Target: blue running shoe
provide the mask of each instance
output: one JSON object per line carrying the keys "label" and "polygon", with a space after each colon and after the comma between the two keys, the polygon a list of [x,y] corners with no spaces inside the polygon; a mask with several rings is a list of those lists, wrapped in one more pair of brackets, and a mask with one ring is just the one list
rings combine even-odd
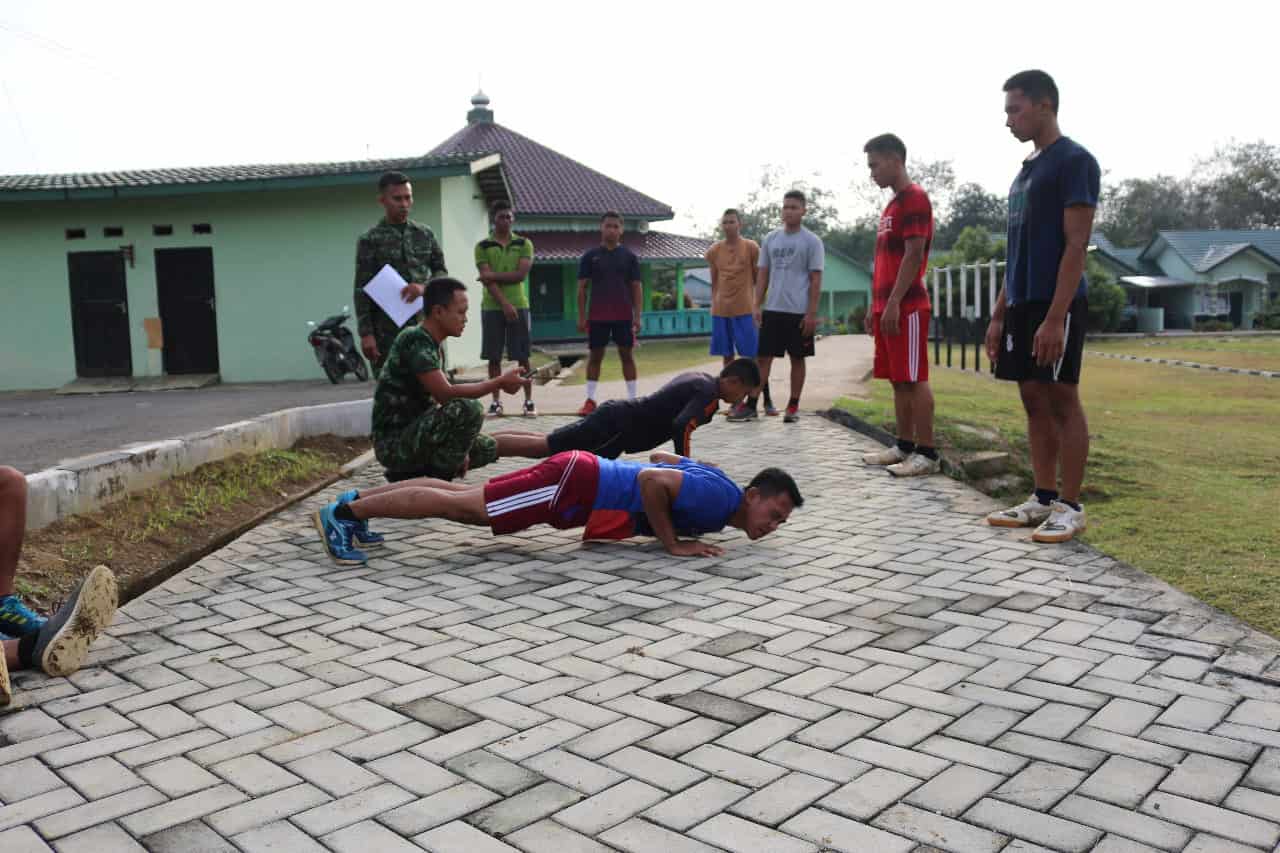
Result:
{"label": "blue running shoe", "polygon": [[364,565],[367,561],[367,556],[353,546],[354,524],[339,520],[333,516],[337,503],[331,504],[316,512],[313,517],[315,525],[320,534],[327,550],[333,560],[340,565]]}
{"label": "blue running shoe", "polygon": [[[382,547],[385,541],[385,536],[370,530],[367,521],[356,520],[352,538],[357,546],[367,549]],[[336,501],[338,505],[350,503],[358,498],[358,491],[353,489],[342,493],[338,496]]]}
{"label": "blue running shoe", "polygon": [[16,594],[0,597],[0,633],[14,638],[18,638],[37,633],[45,625],[46,620],[24,605]]}

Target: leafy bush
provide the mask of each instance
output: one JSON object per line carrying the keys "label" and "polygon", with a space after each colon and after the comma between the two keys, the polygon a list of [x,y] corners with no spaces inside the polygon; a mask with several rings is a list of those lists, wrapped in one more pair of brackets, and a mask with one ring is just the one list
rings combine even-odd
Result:
{"label": "leafy bush", "polygon": [[847,327],[857,332],[861,332],[865,327],[865,319],[867,312],[867,307],[864,305],[860,305],[848,314]]}
{"label": "leafy bush", "polygon": [[1235,328],[1233,323],[1228,320],[1218,319],[1208,319],[1204,320],[1195,320],[1193,330],[1197,332],[1222,332],[1231,331]]}
{"label": "leafy bush", "polygon": [[1272,299],[1266,307],[1254,316],[1254,329],[1261,329],[1280,330],[1280,297]]}
{"label": "leafy bush", "polygon": [[1127,297],[1123,287],[1110,281],[1103,280],[1091,283],[1088,292],[1089,329],[1093,331],[1106,332],[1117,330],[1121,323],[1127,301]]}

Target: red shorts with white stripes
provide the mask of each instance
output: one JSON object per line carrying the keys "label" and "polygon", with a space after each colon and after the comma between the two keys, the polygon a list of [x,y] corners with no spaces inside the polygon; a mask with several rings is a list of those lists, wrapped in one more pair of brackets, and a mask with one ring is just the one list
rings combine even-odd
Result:
{"label": "red shorts with white stripes", "polygon": [[911,382],[928,381],[929,372],[928,355],[928,339],[930,312],[929,308],[920,308],[909,311],[904,310],[900,313],[898,334],[891,336],[884,334],[880,327],[881,315],[873,315],[873,331],[875,343],[874,377],[897,382]]}
{"label": "red shorts with white stripes", "polygon": [[593,454],[576,450],[555,454],[533,466],[491,479],[484,486],[484,498],[492,532],[496,534],[507,534],[523,530],[537,524],[546,524],[563,529],[585,526],[596,498],[599,478],[598,460]]}

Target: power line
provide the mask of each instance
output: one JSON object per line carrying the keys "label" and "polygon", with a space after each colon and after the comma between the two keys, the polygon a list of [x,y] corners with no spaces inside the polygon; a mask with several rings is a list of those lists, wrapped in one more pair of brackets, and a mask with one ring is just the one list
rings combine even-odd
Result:
{"label": "power line", "polygon": [[63,57],[84,63],[99,72],[104,73],[119,82],[126,82],[113,69],[97,58],[42,35],[23,30],[0,20],[0,30],[50,52],[63,55]]}
{"label": "power line", "polygon": [[40,172],[38,157],[34,148],[31,144],[26,132],[25,127],[15,101],[5,80],[0,79],[0,86],[3,90],[15,119],[23,144],[27,149],[33,165],[33,172]]}

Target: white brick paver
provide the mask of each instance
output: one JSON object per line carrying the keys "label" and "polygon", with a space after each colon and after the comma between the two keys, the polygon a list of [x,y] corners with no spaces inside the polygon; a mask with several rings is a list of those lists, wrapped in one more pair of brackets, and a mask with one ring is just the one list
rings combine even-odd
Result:
{"label": "white brick paver", "polygon": [[[736,531],[710,537],[727,548],[723,558],[682,561],[644,542],[581,544],[577,532],[539,529],[505,539],[445,522],[376,524],[389,538],[366,567],[336,567],[326,558],[309,522],[319,495],[269,521],[123,608],[86,669],[67,680],[14,672],[17,707],[0,717],[0,847],[5,850],[208,849],[519,851],[538,853],[873,850],[1025,851],[1274,850],[1280,841],[1280,644],[1081,544],[1048,547],[980,522],[994,502],[943,476],[902,482],[860,464],[868,440],[810,415],[798,423],[713,424],[695,434],[696,451],[744,482],[767,461],[794,473],[807,502],[777,534],[752,544]],[[380,470],[360,471],[356,486],[380,483]],[[550,429],[564,421],[545,417],[521,427]],[[518,467],[506,460],[469,479]]]}

